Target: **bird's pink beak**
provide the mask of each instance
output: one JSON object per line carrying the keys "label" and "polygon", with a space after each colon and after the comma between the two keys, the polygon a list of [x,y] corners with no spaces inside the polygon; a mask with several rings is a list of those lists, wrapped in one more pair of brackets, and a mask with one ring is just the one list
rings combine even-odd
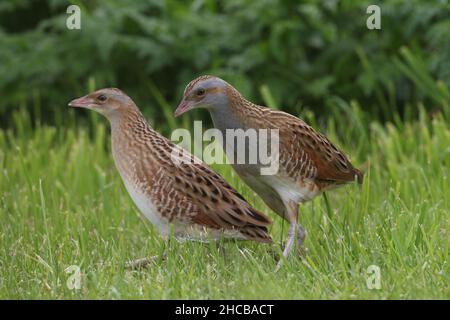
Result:
{"label": "bird's pink beak", "polygon": [[177,108],[174,113],[174,116],[177,117],[186,112],[190,110],[192,107],[194,103],[191,101],[190,101],[183,99]]}
{"label": "bird's pink beak", "polygon": [[72,107],[77,107],[86,108],[90,107],[88,106],[94,103],[93,102],[92,99],[88,98],[85,96],[80,98],[72,100],[68,105]]}

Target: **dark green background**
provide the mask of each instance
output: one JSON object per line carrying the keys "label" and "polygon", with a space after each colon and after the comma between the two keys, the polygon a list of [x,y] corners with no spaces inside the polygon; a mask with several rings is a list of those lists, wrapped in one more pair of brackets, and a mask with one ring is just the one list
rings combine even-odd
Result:
{"label": "dark green background", "polygon": [[[296,115],[310,109],[319,117],[326,117],[332,109],[356,99],[370,117],[385,121],[397,117],[415,117],[419,100],[431,112],[449,102],[450,70],[450,6],[447,1],[330,1],[262,0],[256,1],[234,0],[223,1],[203,0],[190,1],[160,0],[134,1],[129,0],[113,1],[14,0],[0,2],[0,113],[2,126],[8,126],[11,110],[28,107],[40,121],[51,122],[63,113],[69,100],[87,93],[88,87],[119,87],[129,94],[153,121],[167,121],[167,115],[162,110],[166,101],[166,107],[175,108],[187,83],[196,76],[208,73],[222,77],[237,87],[245,96],[258,103],[268,102]],[[368,4],[379,4],[382,11],[382,30],[368,30],[366,26]],[[67,30],[66,25],[66,7],[72,3],[81,6],[81,30]]]}

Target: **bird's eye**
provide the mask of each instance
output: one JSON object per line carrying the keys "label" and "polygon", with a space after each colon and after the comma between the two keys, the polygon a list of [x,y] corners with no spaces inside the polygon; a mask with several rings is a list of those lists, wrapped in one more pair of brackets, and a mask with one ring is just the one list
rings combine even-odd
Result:
{"label": "bird's eye", "polygon": [[106,96],[102,94],[103,95],[99,95],[97,98],[97,100],[102,101],[102,102],[107,100],[107,97]]}
{"label": "bird's eye", "polygon": [[205,89],[201,88],[199,88],[198,90],[197,88],[196,95],[199,96],[203,96],[205,93]]}

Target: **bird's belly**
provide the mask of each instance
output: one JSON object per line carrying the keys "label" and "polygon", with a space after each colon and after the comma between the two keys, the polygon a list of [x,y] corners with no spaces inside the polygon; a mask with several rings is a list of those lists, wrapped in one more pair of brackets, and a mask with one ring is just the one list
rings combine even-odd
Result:
{"label": "bird's belly", "polygon": [[301,182],[294,182],[275,175],[276,176],[263,176],[264,181],[273,187],[284,201],[288,200],[292,201],[296,203],[308,201],[314,198],[319,192],[317,186],[311,181],[305,180]]}
{"label": "bird's belly", "polygon": [[[301,182],[297,182],[291,181],[285,177],[278,175],[260,175],[253,170],[248,170],[242,166],[234,166],[236,171],[241,178],[256,192],[263,198],[272,197],[272,190],[274,190],[285,203],[289,200],[298,203],[310,200],[316,196],[319,192],[317,186],[311,181],[305,180]],[[265,200],[270,202],[270,198]]]}
{"label": "bird's belly", "polygon": [[168,237],[170,228],[168,219],[162,216],[162,215],[158,210],[156,206],[152,203],[151,198],[142,191],[137,186],[132,183],[128,181],[124,180],[125,186],[130,196],[140,211],[158,230],[164,237]]}

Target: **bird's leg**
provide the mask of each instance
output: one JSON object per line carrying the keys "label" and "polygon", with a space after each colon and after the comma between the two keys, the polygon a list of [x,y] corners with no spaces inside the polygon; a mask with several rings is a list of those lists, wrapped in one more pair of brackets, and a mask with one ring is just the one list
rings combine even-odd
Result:
{"label": "bird's leg", "polygon": [[299,253],[302,246],[304,240],[306,236],[306,231],[301,225],[297,223],[297,248],[299,251]]}
{"label": "bird's leg", "polygon": [[[299,253],[306,235],[306,230],[297,222],[297,251],[298,249]],[[298,204],[296,209],[297,215],[297,219],[295,220],[298,221],[298,219],[299,212],[298,208]]]}
{"label": "bird's leg", "polygon": [[223,241],[218,241],[216,244],[217,253],[220,255],[221,253],[224,256],[226,256],[225,244],[223,243],[227,240],[221,240]]}
{"label": "bird's leg", "polygon": [[286,206],[286,213],[285,217],[289,220],[290,226],[288,231],[288,235],[284,250],[283,251],[283,256],[278,262],[275,271],[278,271],[281,267],[284,259],[288,257],[294,245],[295,240],[295,236],[300,234],[298,227],[300,227],[304,232],[304,229],[300,226],[297,223],[298,204],[293,202],[289,202]]}
{"label": "bird's leg", "polygon": [[291,223],[290,227],[289,227],[287,240],[283,251],[283,257],[281,257],[277,264],[275,271],[276,272],[280,269],[283,263],[283,260],[287,258],[292,250],[292,249],[294,245],[296,232],[297,224],[293,223]]}

